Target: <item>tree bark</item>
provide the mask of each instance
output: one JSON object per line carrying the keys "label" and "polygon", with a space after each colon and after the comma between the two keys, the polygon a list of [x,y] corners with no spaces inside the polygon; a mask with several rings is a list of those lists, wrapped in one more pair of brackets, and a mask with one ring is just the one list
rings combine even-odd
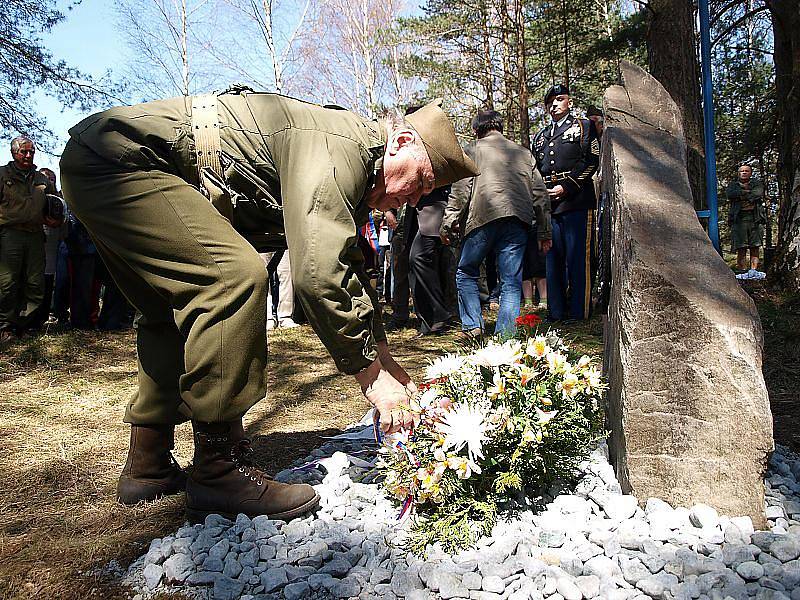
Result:
{"label": "tree bark", "polygon": [[693,3],[686,0],[650,0],[648,7],[649,14],[647,36],[648,64],[650,72],[665,88],[676,103],[681,113],[687,145],[687,170],[696,209],[705,208],[705,179],[703,119],[701,109],[700,68],[697,56],[693,9]]}
{"label": "tree bark", "polygon": [[529,97],[526,61],[525,24],[524,4],[522,0],[514,0],[514,23],[516,43],[516,71],[518,89],[517,93],[519,108],[519,138],[522,145],[529,148],[531,143],[531,138],[529,110]]}
{"label": "tree bark", "polygon": [[800,115],[797,110],[800,105],[800,0],[764,0],[772,16],[774,40],[774,54],[778,123],[778,176],[780,183],[781,196],[779,200],[779,230],[778,253],[771,272],[772,278],[789,290],[800,293]]}

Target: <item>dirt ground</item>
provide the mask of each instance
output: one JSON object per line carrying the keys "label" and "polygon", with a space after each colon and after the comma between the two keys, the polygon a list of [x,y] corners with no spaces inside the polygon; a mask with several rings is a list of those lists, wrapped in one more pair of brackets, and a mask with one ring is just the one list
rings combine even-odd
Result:
{"label": "dirt ground", "polygon": [[[15,598],[102,599],[129,597],[104,567],[113,559],[123,568],[145,551],[150,540],[174,531],[183,521],[183,497],[177,496],[130,509],[114,502],[116,479],[123,464],[128,444],[128,429],[120,420],[136,384],[134,332],[112,334],[73,332],[58,335],[48,334],[18,342],[0,351],[0,600]],[[353,378],[339,373],[308,326],[269,333],[268,396],[248,413],[245,421],[266,470],[276,472],[321,444],[321,436],[334,434],[362,417],[368,407]],[[767,343],[764,367],[773,401],[777,440],[800,450],[800,408],[797,402],[800,342],[800,302],[754,290],[761,307]],[[395,357],[419,380],[429,357],[458,348],[457,334],[415,340],[415,331],[406,329],[389,337]],[[602,353],[602,326],[599,317],[587,323],[569,326],[565,331],[577,350],[595,355]],[[178,427],[175,457],[185,466],[191,459],[191,431],[187,424]]]}

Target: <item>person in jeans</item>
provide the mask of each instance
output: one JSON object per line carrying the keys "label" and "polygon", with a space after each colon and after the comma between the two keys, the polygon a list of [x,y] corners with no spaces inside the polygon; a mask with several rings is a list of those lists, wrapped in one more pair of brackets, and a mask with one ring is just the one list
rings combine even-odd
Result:
{"label": "person in jeans", "polygon": [[442,227],[442,241],[449,244],[452,232],[463,232],[460,259],[456,275],[462,330],[469,335],[480,335],[485,329],[481,311],[478,283],[481,264],[488,255],[495,256],[500,284],[500,305],[495,329],[496,333],[512,333],[515,329],[515,322],[520,310],[523,259],[531,225],[536,222],[540,248],[543,253],[549,252],[551,235],[550,204],[546,188],[530,151],[503,136],[503,119],[497,111],[482,110],[472,119],[472,128],[477,138],[465,148],[465,152],[477,165],[481,175],[460,181],[453,185]]}

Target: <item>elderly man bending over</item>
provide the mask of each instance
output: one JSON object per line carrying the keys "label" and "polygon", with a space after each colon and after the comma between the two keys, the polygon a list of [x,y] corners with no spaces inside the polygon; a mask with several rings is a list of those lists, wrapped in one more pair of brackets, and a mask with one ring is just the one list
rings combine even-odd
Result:
{"label": "elderly man bending over", "polygon": [[[288,520],[317,507],[318,497],[310,486],[275,483],[251,464],[242,425],[242,415],[265,394],[266,328],[266,275],[258,252],[288,245],[295,289],[310,322],[341,371],[354,375],[367,398],[379,409],[382,429],[389,432],[412,423],[406,404],[415,384],[389,353],[376,300],[363,272],[356,234],[371,208],[387,209],[415,203],[431,189],[477,173],[474,164],[463,154],[447,116],[435,102],[404,120],[370,121],[344,110],[320,106],[273,94],[236,90],[216,95],[172,99],[110,110],[92,116],[73,127],[60,164],[66,201],[90,231],[100,253],[121,290],[142,314],[138,329],[139,389],[128,406],[125,421],[132,425],[128,459],[117,486],[120,501],[129,504],[186,489],[187,515],[197,521],[212,513],[261,515]],[[174,425],[190,418],[194,432],[194,468],[188,480],[172,459]]]}

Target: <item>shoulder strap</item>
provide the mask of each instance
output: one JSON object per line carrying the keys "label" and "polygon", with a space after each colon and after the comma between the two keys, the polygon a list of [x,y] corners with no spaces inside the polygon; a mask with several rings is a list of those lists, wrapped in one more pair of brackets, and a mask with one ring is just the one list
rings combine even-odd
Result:
{"label": "shoulder strap", "polygon": [[192,97],[192,130],[194,135],[198,174],[206,167],[211,168],[217,175],[222,176],[220,160],[221,145],[218,118],[217,97],[214,93]]}

